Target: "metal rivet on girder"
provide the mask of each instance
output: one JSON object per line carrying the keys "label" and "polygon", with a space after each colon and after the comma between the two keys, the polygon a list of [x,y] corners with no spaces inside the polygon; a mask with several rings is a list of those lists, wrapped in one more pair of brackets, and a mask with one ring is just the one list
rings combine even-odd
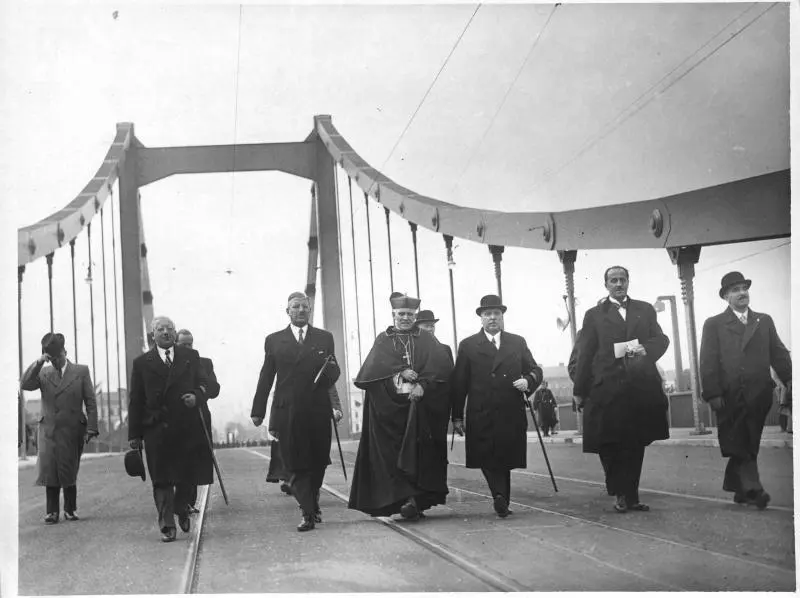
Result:
{"label": "metal rivet on girder", "polygon": [[433,225],[434,230],[438,232],[440,224],[438,208],[436,208],[432,217],[431,221],[432,227]]}
{"label": "metal rivet on girder", "polygon": [[375,199],[379,202],[380,202],[380,187],[376,187],[374,194]]}
{"label": "metal rivet on girder", "polygon": [[664,227],[663,217],[659,209],[655,209],[651,215],[649,223],[649,227],[652,234],[657,238],[661,236],[663,232],[663,225]]}
{"label": "metal rivet on girder", "polygon": [[545,222],[542,228],[542,233],[543,239],[544,241],[549,243],[551,238],[552,232],[551,227],[549,222]]}
{"label": "metal rivet on girder", "polygon": [[401,203],[399,207],[399,211],[401,215],[403,215],[405,211],[405,207],[404,203]]}
{"label": "metal rivet on girder", "polygon": [[96,196],[94,199],[94,204],[96,214],[100,209],[100,203]]}
{"label": "metal rivet on girder", "polygon": [[65,237],[65,234],[60,224],[58,224],[57,229],[57,239],[59,247],[61,246]]}
{"label": "metal rivet on girder", "polygon": [[82,214],[81,213],[79,220],[79,221],[82,227],[85,224],[86,220],[85,221],[85,216]]}
{"label": "metal rivet on girder", "polygon": [[481,222],[479,222],[476,228],[476,233],[477,231],[478,236],[482,238],[485,230],[485,225]]}
{"label": "metal rivet on girder", "polygon": [[31,255],[35,254],[36,250],[36,244],[33,238],[30,238],[29,242],[28,243],[28,248],[29,252]]}

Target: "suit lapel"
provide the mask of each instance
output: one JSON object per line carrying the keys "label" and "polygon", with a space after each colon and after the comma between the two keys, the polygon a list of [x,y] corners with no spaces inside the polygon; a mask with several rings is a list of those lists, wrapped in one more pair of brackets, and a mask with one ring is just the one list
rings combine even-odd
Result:
{"label": "suit lapel", "polygon": [[180,349],[175,345],[173,345],[173,353],[174,357],[172,367],[167,369],[167,380],[166,387],[168,388],[172,382],[180,377],[180,376],[186,368],[188,361],[182,349]]}
{"label": "suit lapel", "polygon": [[629,298],[628,305],[626,312],[626,340],[632,339],[634,331],[635,330],[641,316],[641,313],[638,306]]}
{"label": "suit lapel", "polygon": [[152,348],[146,355],[145,359],[151,371],[161,378],[165,380],[169,377],[169,369],[159,356],[157,348]]}
{"label": "suit lapel", "polygon": [[76,377],[77,375],[76,369],[73,364],[68,363],[66,367],[63,375],[60,379],[57,371],[53,368],[52,376],[56,384],[56,394],[60,393],[67,388]]}
{"label": "suit lapel", "polygon": [[607,322],[613,326],[617,327],[621,325],[626,327],[626,323],[625,321],[616,308],[612,306],[610,301],[607,298],[605,302],[602,307],[604,314],[604,318]]}
{"label": "suit lapel", "polygon": [[739,339],[741,345],[743,348],[743,336],[745,332],[745,326],[733,312],[731,308],[728,308],[725,313],[727,314],[725,322],[725,326],[728,331]]}
{"label": "suit lapel", "polygon": [[754,335],[759,325],[760,319],[760,314],[757,314],[751,310],[749,310],[748,318],[748,322],[745,327],[744,334],[742,341],[742,350],[744,350],[747,345]]}
{"label": "suit lapel", "polygon": [[476,346],[477,352],[481,355],[488,361],[494,363],[494,359],[498,352],[487,338],[485,332],[481,329],[476,338]]}
{"label": "suit lapel", "polygon": [[496,370],[503,360],[512,353],[512,348],[508,345],[510,345],[510,341],[509,337],[505,336],[501,330],[500,337],[500,345],[499,349],[495,352],[493,364],[492,371]]}

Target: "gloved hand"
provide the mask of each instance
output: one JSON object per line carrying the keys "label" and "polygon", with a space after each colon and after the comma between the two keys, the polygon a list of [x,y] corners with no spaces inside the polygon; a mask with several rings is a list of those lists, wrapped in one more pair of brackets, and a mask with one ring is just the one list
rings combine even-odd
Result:
{"label": "gloved hand", "polygon": [[140,450],[143,448],[143,442],[141,438],[130,439],[130,445],[131,449],[135,449]]}

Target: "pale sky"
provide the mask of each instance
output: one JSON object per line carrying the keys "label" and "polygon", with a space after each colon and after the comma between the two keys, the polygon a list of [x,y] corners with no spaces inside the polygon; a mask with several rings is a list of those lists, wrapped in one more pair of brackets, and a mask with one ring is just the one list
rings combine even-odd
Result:
{"label": "pale sky", "polygon": [[[370,6],[243,6],[227,6],[186,6],[18,3],[0,8],[0,68],[4,123],[0,130],[0,174],[4,211],[13,214],[4,252],[10,274],[16,253],[16,231],[67,205],[94,174],[114,136],[116,122],[134,122],[137,136],[147,147],[301,141],[311,132],[314,114],[330,114],[340,133],[364,159],[405,187],[449,203],[506,211],[553,211],[655,198],[789,167],[788,6],[760,4],[672,5],[484,5]],[[192,330],[199,353],[213,359],[223,393],[211,406],[216,425],[247,418],[262,361],[264,335],[286,326],[285,297],[305,286],[311,183],[279,172],[173,176],[142,189],[142,209],[155,311]],[[523,335],[540,365],[566,363],[570,349],[569,333],[556,330],[556,318],[563,315],[564,277],[556,253],[508,247],[502,265],[507,330]],[[790,243],[780,240],[703,248],[695,282],[698,335],[703,321],[726,307],[717,294],[721,277],[734,268],[753,280],[751,308],[772,314],[781,337],[790,348]],[[579,251],[575,275],[578,318],[604,294],[602,272],[618,263],[631,270],[630,296],[652,302],[659,295],[680,295],[680,283],[665,250]],[[354,331],[360,328],[364,355],[373,339],[363,194],[354,186],[360,327],[356,319],[347,180],[340,172],[339,185],[350,378],[359,367]],[[474,309],[482,295],[496,292],[488,247],[457,239],[455,281],[459,341],[480,328]],[[452,345],[453,334],[444,246],[440,235],[419,229],[422,305],[440,317],[436,336]],[[43,259],[27,266],[23,288],[23,365],[40,355],[39,340],[49,326],[46,264]],[[383,208],[370,204],[378,329],[390,324],[386,231]],[[63,332],[74,357],[69,248],[55,253],[55,328]],[[80,363],[91,364],[86,234],[76,241]],[[97,383],[106,380],[99,218],[92,225]],[[409,226],[392,215],[395,289],[415,293]],[[110,387],[117,387],[112,287],[109,282]],[[13,275],[7,277],[6,339],[16,338]],[[473,20],[410,125],[410,119],[474,12]],[[106,210],[107,269],[112,278],[110,213]],[[689,367],[682,305],[679,310],[684,366]],[[3,354],[15,384],[18,355]],[[666,333],[672,337],[669,312],[658,317]],[[659,365],[673,369],[672,348]],[[710,51],[739,29],[729,43]]]}

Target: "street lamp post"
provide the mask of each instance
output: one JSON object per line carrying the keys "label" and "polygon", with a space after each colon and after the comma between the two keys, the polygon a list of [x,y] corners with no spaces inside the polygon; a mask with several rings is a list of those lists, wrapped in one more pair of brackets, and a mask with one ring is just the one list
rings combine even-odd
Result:
{"label": "street lamp post", "polygon": [[672,334],[673,336],[675,361],[676,375],[676,390],[681,391],[686,390],[683,377],[682,357],[681,352],[679,330],[677,314],[676,297],[673,295],[659,296],[654,304],[656,311],[660,312],[664,310],[664,301],[669,301],[671,308]]}

